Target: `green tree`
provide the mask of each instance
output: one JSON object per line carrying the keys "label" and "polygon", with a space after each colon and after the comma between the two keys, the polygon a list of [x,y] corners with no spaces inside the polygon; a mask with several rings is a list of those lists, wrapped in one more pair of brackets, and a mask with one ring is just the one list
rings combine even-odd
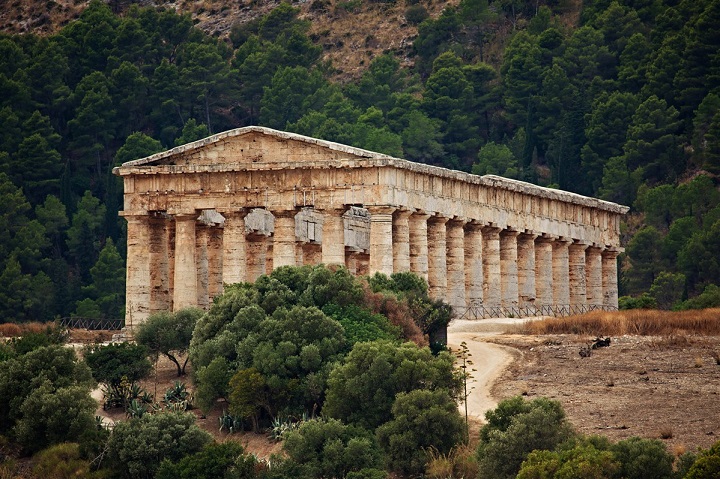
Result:
{"label": "green tree", "polygon": [[104,383],[112,387],[117,387],[124,378],[132,382],[137,381],[145,377],[150,373],[152,366],[147,357],[148,352],[147,347],[124,342],[104,345],[89,346],[84,352],[84,358],[92,373],[93,378],[98,382]]}
{"label": "green tree", "polygon": [[591,444],[584,444],[580,443],[571,448],[560,448],[556,451],[538,450],[531,452],[523,463],[516,479],[531,479],[540,477],[550,479],[567,479],[580,477],[590,479],[614,479],[620,466],[611,451],[598,449]]}
{"label": "green tree", "polygon": [[489,142],[480,149],[478,156],[478,162],[472,166],[472,174],[483,175],[487,174],[503,176],[509,178],[519,178],[519,171],[517,161],[509,147],[505,145],[493,142]]}
{"label": "green tree", "polygon": [[627,250],[627,254],[630,259],[631,267],[625,274],[628,286],[628,291],[633,294],[638,294],[649,289],[651,285],[658,275],[662,270],[662,265],[660,259],[660,246],[662,239],[661,235],[653,226],[646,226],[637,232],[628,243]]}
{"label": "green tree", "polygon": [[94,297],[103,317],[110,318],[119,318],[123,316],[125,299],[125,263],[111,239],[108,238],[94,266],[89,270],[93,281],[89,287],[84,288],[84,292]]}
{"label": "green tree", "polygon": [[438,389],[433,391],[422,389],[416,389],[406,393],[402,392],[397,395],[392,407],[392,419],[376,429],[379,442],[388,455],[388,463],[391,469],[407,475],[422,473],[429,458],[429,450],[435,450],[442,454],[448,454],[454,446],[462,442],[465,436],[465,426],[457,407],[448,390]]}
{"label": "green tree", "polygon": [[311,110],[321,108],[329,93],[327,82],[318,70],[309,70],[304,66],[279,68],[273,77],[270,85],[265,88],[261,103],[260,116],[261,123],[272,128],[284,129],[288,123],[296,122],[305,114]]}
{"label": "green tree", "polygon": [[343,478],[349,477],[352,472],[368,472],[382,468],[383,455],[374,437],[367,431],[357,427],[345,425],[335,419],[315,419],[305,422],[295,431],[290,432],[285,438],[283,448],[291,460],[300,465],[303,476],[308,478],[323,477]]}
{"label": "green tree", "polygon": [[330,375],[323,413],[348,423],[372,429],[392,419],[392,406],[398,393],[411,391],[415,389],[444,390],[451,391],[452,396],[458,392],[459,382],[453,372],[453,359],[449,353],[442,353],[435,358],[428,348],[420,348],[412,343],[406,343],[399,346],[385,340],[365,343],[357,343],[339,366],[334,369]]}
{"label": "green tree", "polygon": [[680,273],[675,274],[663,271],[658,274],[649,289],[649,294],[654,298],[658,308],[663,309],[671,309],[677,302],[681,300],[684,291],[686,279],[684,275]]}
{"label": "green tree", "polygon": [[118,149],[115,155],[114,162],[115,165],[120,165],[126,162],[146,157],[164,150],[162,144],[158,141],[141,132],[134,132],[127,137],[123,146]]}
{"label": "green tree", "polygon": [[267,395],[268,391],[265,379],[258,371],[252,368],[238,370],[230,379],[228,387],[229,391],[228,398],[230,404],[229,409],[230,414],[238,418],[245,420],[251,420],[254,432],[259,432],[259,417],[262,409],[270,410],[269,401]]}
{"label": "green tree", "polygon": [[86,191],[82,198],[78,201],[77,212],[73,215],[71,225],[67,232],[67,245],[71,256],[78,266],[82,276],[89,279],[91,266],[97,261],[102,245],[102,241],[105,237],[104,233],[106,208],[99,199],[95,198],[90,191]]}
{"label": "green tree", "polygon": [[620,465],[618,476],[629,479],[670,479],[674,477],[673,468],[674,457],[667,451],[666,447],[660,440],[633,437],[620,441],[609,448]]}
{"label": "green tree", "polygon": [[574,433],[559,402],[543,398],[527,401],[518,396],[501,402],[496,409],[486,413],[487,424],[481,428],[477,454],[480,473],[488,477],[500,478],[515,478],[529,453],[535,450],[546,450],[551,451],[562,442],[572,437]]}
{"label": "green tree", "polygon": [[259,465],[258,461],[254,455],[245,453],[243,448],[239,443],[232,441],[227,441],[222,443],[209,443],[200,451],[182,458],[179,462],[175,463],[168,459],[163,460],[156,474],[154,479],[224,479],[228,478],[239,479],[253,479],[257,476],[256,469]]}
{"label": "green tree", "polygon": [[184,125],[180,136],[175,141],[175,146],[183,145],[207,137],[209,133],[207,126],[201,123],[199,125],[194,118],[189,118]]}
{"label": "green tree", "polygon": [[[198,319],[204,314],[202,310],[189,308],[172,313],[157,313],[152,315],[143,323],[139,326],[135,334],[135,338],[138,343],[145,346],[153,354],[162,354],[175,364],[178,377],[184,375],[188,359],[188,353],[193,331]],[[180,363],[184,355],[184,362]]]}
{"label": "green tree", "polygon": [[212,437],[194,424],[195,418],[192,414],[171,413],[145,414],[142,417],[120,422],[114,428],[108,444],[107,466],[122,478],[153,478],[162,462],[167,459],[175,464],[185,457],[199,452],[212,441]]}
{"label": "green tree", "polygon": [[700,479],[716,477],[720,474],[720,441],[718,441],[707,450],[702,452],[687,472],[686,479]]}

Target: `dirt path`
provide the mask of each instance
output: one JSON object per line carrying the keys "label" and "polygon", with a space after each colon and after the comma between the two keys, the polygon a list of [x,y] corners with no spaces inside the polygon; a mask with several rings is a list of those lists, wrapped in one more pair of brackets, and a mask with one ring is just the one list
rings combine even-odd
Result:
{"label": "dirt path", "polygon": [[[458,350],[462,342],[466,342],[473,364],[472,378],[468,383],[468,416],[484,421],[485,412],[497,407],[497,401],[491,396],[490,391],[494,382],[510,364],[519,351],[512,348],[484,341],[489,337],[502,333],[514,324],[525,322],[522,320],[505,318],[503,319],[473,320],[454,320],[448,327],[448,345],[454,350]],[[464,404],[461,404],[460,408],[464,411]]]}

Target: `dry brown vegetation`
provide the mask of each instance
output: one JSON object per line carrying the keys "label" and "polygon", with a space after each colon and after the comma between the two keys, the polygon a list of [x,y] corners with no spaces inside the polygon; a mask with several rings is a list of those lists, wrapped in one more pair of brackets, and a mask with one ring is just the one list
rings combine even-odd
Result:
{"label": "dry brown vegetation", "polygon": [[696,334],[706,336],[720,336],[720,309],[706,309],[675,312],[654,310],[633,310],[610,312],[599,311],[590,313],[562,318],[550,318],[543,320],[526,323],[517,332],[534,335],[561,334],[570,334],[604,336],[636,335],[641,336],[665,336],[669,337],[680,336],[684,334]]}
{"label": "dry brown vegetation", "polygon": [[53,323],[30,322],[28,323],[23,323],[19,324],[13,323],[6,323],[0,324],[0,337],[9,338],[21,336],[26,333],[37,333],[44,332],[53,327]]}

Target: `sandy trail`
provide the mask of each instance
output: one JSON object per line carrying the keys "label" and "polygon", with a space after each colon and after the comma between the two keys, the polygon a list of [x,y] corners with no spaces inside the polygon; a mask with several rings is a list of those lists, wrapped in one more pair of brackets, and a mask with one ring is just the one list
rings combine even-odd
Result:
{"label": "sandy trail", "polygon": [[[491,387],[500,374],[509,366],[514,357],[515,350],[508,347],[486,342],[486,338],[505,332],[511,325],[524,323],[528,319],[497,318],[499,319],[471,320],[453,320],[448,327],[448,346],[454,350],[458,350],[462,342],[465,342],[471,355],[470,359],[473,364],[471,368],[476,370],[471,372],[473,377],[468,382],[468,415],[484,421],[486,411],[493,409],[497,406],[497,402],[490,394]],[[464,414],[464,404],[460,404],[460,408]]]}

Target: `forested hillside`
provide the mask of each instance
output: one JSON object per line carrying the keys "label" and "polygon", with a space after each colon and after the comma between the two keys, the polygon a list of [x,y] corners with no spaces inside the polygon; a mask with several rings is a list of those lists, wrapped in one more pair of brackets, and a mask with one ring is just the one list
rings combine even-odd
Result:
{"label": "forested hillside", "polygon": [[[168,10],[132,7],[120,15],[96,0],[76,19],[51,36],[0,35],[0,316],[2,321],[46,320],[68,315],[120,317],[124,302],[124,224],[117,214],[122,202],[122,184],[110,173],[114,165],[228,129],[254,124],[293,131],[410,159],[483,174],[492,173],[599,197],[633,206],[625,226],[628,256],[622,259],[621,293],[640,297],[622,304],[670,306],[707,291],[684,306],[700,305],[719,300],[720,266],[720,197],[716,186],[720,158],[720,0],[664,0],[584,1],[577,22],[567,21],[573,2],[558,0],[539,2],[464,0],[435,17],[426,17],[430,3],[407,0],[404,16],[419,27],[410,51],[412,68],[391,53],[374,58],[360,80],[337,84],[332,64],[322,61],[321,35],[309,35],[311,25],[290,4],[282,4],[260,19],[235,24],[228,40],[219,40],[194,27],[191,18]],[[313,0],[318,8],[345,8],[348,14],[383,2]]]}

